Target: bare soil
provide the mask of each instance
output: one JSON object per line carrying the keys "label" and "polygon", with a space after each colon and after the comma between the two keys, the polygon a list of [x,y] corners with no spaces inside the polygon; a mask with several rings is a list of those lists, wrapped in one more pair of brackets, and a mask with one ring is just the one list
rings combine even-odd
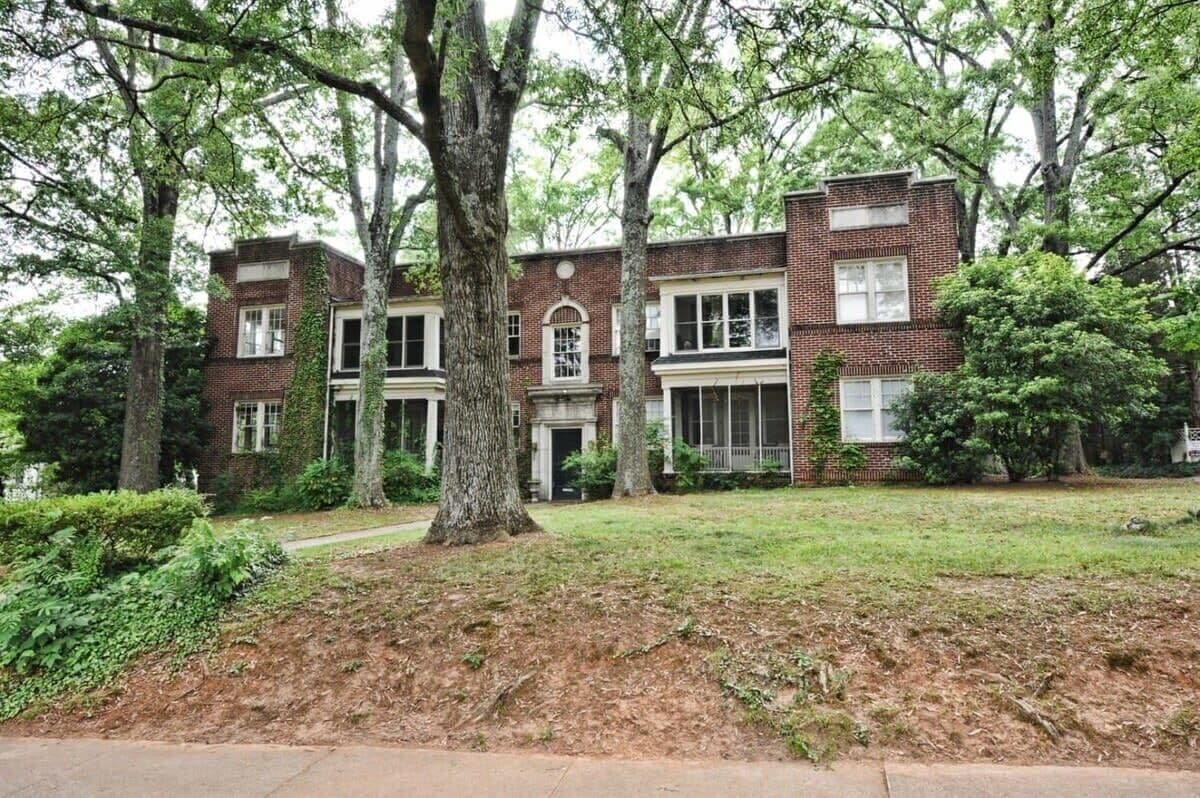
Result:
{"label": "bare soil", "polygon": [[[307,744],[388,743],[429,747],[632,757],[779,759],[797,755],[761,711],[755,716],[719,677],[712,662],[722,650],[768,670],[771,653],[802,650],[850,673],[842,695],[818,695],[821,718],[802,734],[831,740],[838,757],[1060,763],[1103,763],[1200,769],[1200,589],[1185,581],[948,578],[911,592],[861,585],[832,586],[794,600],[764,602],[732,593],[679,600],[645,580],[591,587],[567,585],[530,601],[508,589],[500,572],[483,593],[432,577],[440,563],[463,552],[412,545],[329,563],[335,574],[311,599],[278,612],[246,615],[229,624],[216,651],[173,670],[166,655],[146,659],[120,685],[0,725],[1,734],[143,738],[179,741]],[[549,535],[494,546],[555,546]],[[695,622],[688,635],[672,634],[687,617]]]}

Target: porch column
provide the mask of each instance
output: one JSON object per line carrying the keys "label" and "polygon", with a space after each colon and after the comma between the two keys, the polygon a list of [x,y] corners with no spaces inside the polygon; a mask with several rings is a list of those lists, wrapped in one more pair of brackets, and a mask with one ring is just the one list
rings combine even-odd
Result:
{"label": "porch column", "polygon": [[664,473],[673,473],[673,425],[673,407],[671,391],[669,387],[663,386],[663,425],[665,440],[663,445],[664,451]]}
{"label": "porch column", "polygon": [[433,468],[436,454],[438,409],[439,402],[431,397],[427,402],[426,434],[425,449],[425,467],[427,471]]}

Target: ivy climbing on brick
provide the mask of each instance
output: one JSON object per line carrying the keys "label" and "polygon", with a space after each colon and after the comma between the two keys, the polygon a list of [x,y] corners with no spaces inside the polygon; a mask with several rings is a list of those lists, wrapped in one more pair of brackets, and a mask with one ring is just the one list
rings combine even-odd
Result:
{"label": "ivy climbing on brick", "polygon": [[327,314],[328,274],[324,251],[315,254],[305,269],[301,311],[293,333],[294,349],[293,357],[294,371],[285,399],[284,416],[280,440],[281,478],[290,479],[296,476],[308,463],[321,457],[324,428],[325,395],[328,362],[327,339]]}

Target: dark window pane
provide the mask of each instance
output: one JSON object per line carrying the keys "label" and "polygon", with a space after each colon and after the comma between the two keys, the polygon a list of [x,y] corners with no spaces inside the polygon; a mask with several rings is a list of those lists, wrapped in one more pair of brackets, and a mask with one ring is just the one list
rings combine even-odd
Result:
{"label": "dark window pane", "polygon": [[403,447],[412,454],[417,455],[422,462],[424,461],[427,400],[419,399],[409,399],[404,402],[404,438]]}
{"label": "dark window pane", "polygon": [[333,449],[333,455],[346,464],[352,466],[354,461],[354,451],[356,412],[356,401],[341,401],[335,402],[331,428]]}
{"label": "dark window pane", "polygon": [[404,400],[387,400],[385,404],[384,437],[385,449],[390,450],[398,449],[402,446],[404,417]]}
{"label": "dark window pane", "polygon": [[675,303],[675,350],[680,351],[695,351],[698,347],[698,328],[696,310],[696,295],[676,296]]}
{"label": "dark window pane", "polygon": [[362,324],[360,319],[347,319],[343,321],[342,352],[342,360],[341,365],[343,369],[358,369],[360,364],[360,357]]}
{"label": "dark window pane", "polygon": [[439,344],[438,349],[439,356],[438,363],[438,368],[444,369],[446,360],[446,337],[445,335],[446,323],[444,319],[439,319],[437,323]]}

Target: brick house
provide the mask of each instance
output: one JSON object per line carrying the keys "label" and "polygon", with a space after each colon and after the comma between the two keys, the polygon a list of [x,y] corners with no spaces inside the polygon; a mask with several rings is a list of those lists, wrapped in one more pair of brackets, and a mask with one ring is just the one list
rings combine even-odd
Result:
{"label": "brick house", "polygon": [[[811,365],[818,352],[829,347],[845,354],[838,393],[843,440],[861,443],[869,462],[856,479],[900,478],[891,463],[896,437],[888,407],[915,369],[945,371],[960,363],[960,354],[937,325],[932,306],[932,282],[958,267],[953,178],[916,179],[910,170],[824,179],[818,188],[784,195],[785,230],[654,243],[649,246],[647,304],[647,416],[662,421],[669,440],[679,438],[702,451],[714,471],[745,471],[778,465],[800,482],[812,478],[805,426]],[[210,297],[208,323],[217,344],[206,370],[205,393],[212,423],[219,432],[200,474],[205,485],[226,467],[237,468],[239,454],[275,445],[292,368],[291,329],[299,315],[304,269],[319,250],[328,265],[329,370],[325,452],[352,453],[361,319],[359,262],[322,244],[286,237],[238,242],[233,250],[212,253],[212,272],[228,286],[229,297]],[[564,455],[613,432],[618,375],[619,246],[517,255],[521,276],[509,281],[508,337],[513,430],[520,447],[532,446],[528,479],[539,498],[572,497],[560,466]],[[441,436],[445,391],[440,298],[418,295],[400,278],[391,290],[386,398],[388,446],[405,448],[432,466]]]}

